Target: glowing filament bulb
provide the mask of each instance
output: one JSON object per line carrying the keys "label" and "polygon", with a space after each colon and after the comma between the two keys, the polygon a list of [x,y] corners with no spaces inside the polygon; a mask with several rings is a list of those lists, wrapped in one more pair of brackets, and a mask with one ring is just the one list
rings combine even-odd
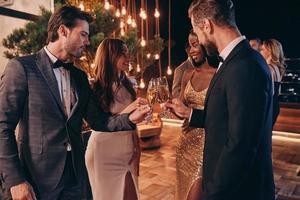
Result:
{"label": "glowing filament bulb", "polygon": [[145,87],[145,84],[143,78],[141,78],[139,87],[142,89],[146,88]]}
{"label": "glowing filament bulb", "polygon": [[141,46],[144,47],[146,46],[146,42],[144,38],[142,38],[141,42]]}
{"label": "glowing filament bulb", "polygon": [[120,11],[121,10],[117,9],[115,15],[116,17],[120,17],[121,15]]}
{"label": "glowing filament bulb", "polygon": [[126,13],[126,9],[127,8],[123,7],[122,6],[121,13],[123,16],[126,15],[127,11]]}
{"label": "glowing filament bulb", "polygon": [[121,29],[124,28],[125,25],[123,21],[120,22],[120,27]]}
{"label": "glowing filament bulb", "polygon": [[156,7],[155,10],[154,16],[157,18],[161,17],[160,16],[160,13],[157,9]]}
{"label": "glowing filament bulb", "polygon": [[157,61],[160,57],[159,54],[155,54],[155,58]]}
{"label": "glowing filament bulb", "polygon": [[136,71],[139,72],[141,71],[140,65],[138,64],[137,63],[137,67]]}
{"label": "glowing filament bulb", "polygon": [[83,10],[84,12],[84,6],[82,2],[79,4],[79,7],[82,12]]}
{"label": "glowing filament bulb", "polygon": [[147,55],[146,55],[149,60],[151,56],[151,55],[149,52]]}
{"label": "glowing filament bulb", "polygon": [[145,20],[147,17],[147,13],[146,15],[145,9],[144,11],[141,7],[140,13],[140,17]]}
{"label": "glowing filament bulb", "polygon": [[132,64],[130,63],[129,62],[129,66],[128,70],[131,71],[133,70]]}
{"label": "glowing filament bulb", "polygon": [[167,74],[170,75],[172,74],[172,70],[169,65],[167,69]]}
{"label": "glowing filament bulb", "polygon": [[137,26],[135,19],[132,19],[131,27],[132,26],[134,28],[138,27]]}
{"label": "glowing filament bulb", "polygon": [[105,9],[108,10],[110,9],[110,5],[108,1],[105,1],[104,6]]}
{"label": "glowing filament bulb", "polygon": [[128,25],[132,24],[132,18],[129,14],[127,21],[127,24],[130,24]]}
{"label": "glowing filament bulb", "polygon": [[123,28],[122,28],[120,32],[121,36],[124,36],[125,34],[125,32]]}

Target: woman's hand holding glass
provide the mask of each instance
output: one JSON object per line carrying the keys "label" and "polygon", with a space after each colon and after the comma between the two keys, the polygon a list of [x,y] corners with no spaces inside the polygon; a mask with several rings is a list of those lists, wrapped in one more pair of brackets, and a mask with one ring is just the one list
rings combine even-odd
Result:
{"label": "woman's hand holding glass", "polygon": [[142,106],[148,105],[148,103],[147,99],[139,97],[138,98],[124,109],[121,113],[121,114],[126,113],[130,113],[137,109],[138,108],[140,108]]}
{"label": "woman's hand holding glass", "polygon": [[[162,105],[168,102],[171,98],[171,96],[169,90],[167,79],[166,77],[161,77],[157,78],[152,78],[149,83],[148,85],[147,92],[147,99],[153,111],[153,107],[156,102]],[[167,110],[162,112],[159,115],[162,117],[169,117],[169,111]],[[152,118],[152,114],[151,116],[146,117],[148,122],[150,122]]]}

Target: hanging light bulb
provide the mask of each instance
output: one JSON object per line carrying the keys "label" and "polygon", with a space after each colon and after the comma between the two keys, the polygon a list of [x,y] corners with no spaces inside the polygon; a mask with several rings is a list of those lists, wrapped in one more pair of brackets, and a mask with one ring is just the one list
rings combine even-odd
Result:
{"label": "hanging light bulb", "polygon": [[126,15],[127,11],[126,13],[126,9],[127,8],[123,7],[122,6],[121,13],[123,16]]}
{"label": "hanging light bulb", "polygon": [[146,42],[144,38],[142,38],[141,41],[141,46],[144,47],[146,46]]}
{"label": "hanging light bulb", "polygon": [[79,7],[81,11],[84,11],[84,6],[82,2],[80,2]]}
{"label": "hanging light bulb", "polygon": [[141,71],[140,65],[138,64],[137,63],[137,67],[136,71],[139,72]]}
{"label": "hanging light bulb", "polygon": [[149,53],[145,56],[149,59],[150,59],[151,55],[151,53]]}
{"label": "hanging light bulb", "polygon": [[144,10],[143,12],[143,8],[140,8],[140,12],[139,15],[142,19],[143,14]]}
{"label": "hanging light bulb", "polygon": [[145,20],[147,17],[147,15],[144,9],[141,8],[140,13],[140,17]]}
{"label": "hanging light bulb", "polygon": [[146,88],[145,87],[145,84],[143,78],[141,78],[139,87],[142,89]]}
{"label": "hanging light bulb", "polygon": [[155,54],[155,56],[154,56],[157,61],[160,57],[159,54]]}
{"label": "hanging light bulb", "polygon": [[120,11],[121,10],[117,9],[115,15],[116,17],[120,17],[121,15]]}
{"label": "hanging light bulb", "polygon": [[132,65],[133,64],[129,63],[128,71],[132,71],[133,69]]}
{"label": "hanging light bulb", "polygon": [[157,9],[156,7],[155,10],[154,16],[157,18],[161,17],[160,16],[160,13]]}
{"label": "hanging light bulb", "polygon": [[120,32],[121,36],[124,36],[125,34],[125,32],[123,28],[122,27]]}
{"label": "hanging light bulb", "polygon": [[105,1],[104,6],[105,9],[108,10],[110,9],[110,3],[107,1]]}
{"label": "hanging light bulb", "polygon": [[134,28],[138,27],[137,26],[135,19],[132,19],[131,27],[132,26]]}
{"label": "hanging light bulb", "polygon": [[142,18],[143,19],[145,20],[147,17],[147,15],[144,11]]}
{"label": "hanging light bulb", "polygon": [[120,27],[121,29],[124,28],[125,25],[123,21],[120,22]]}
{"label": "hanging light bulb", "polygon": [[172,75],[172,70],[169,65],[167,69],[167,74],[170,75]]}
{"label": "hanging light bulb", "polygon": [[132,18],[129,14],[127,21],[128,26],[129,25],[132,24]]}

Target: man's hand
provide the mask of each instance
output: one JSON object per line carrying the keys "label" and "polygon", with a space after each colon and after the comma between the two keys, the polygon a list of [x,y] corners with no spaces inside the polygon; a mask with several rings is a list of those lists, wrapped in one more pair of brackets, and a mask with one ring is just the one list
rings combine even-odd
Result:
{"label": "man's hand", "polygon": [[151,109],[149,105],[143,105],[141,106],[136,109],[129,115],[129,119],[132,123],[136,124],[143,121],[148,113],[152,110]]}
{"label": "man's hand", "polygon": [[177,98],[173,98],[175,99],[172,99],[172,103],[168,102],[164,105],[168,108],[171,108],[175,114],[182,118],[189,118],[191,113],[192,109],[184,105],[182,101]]}
{"label": "man's hand", "polygon": [[10,188],[11,193],[12,197],[13,200],[36,200],[36,197],[32,187],[28,182],[24,182],[22,183],[17,185]]}

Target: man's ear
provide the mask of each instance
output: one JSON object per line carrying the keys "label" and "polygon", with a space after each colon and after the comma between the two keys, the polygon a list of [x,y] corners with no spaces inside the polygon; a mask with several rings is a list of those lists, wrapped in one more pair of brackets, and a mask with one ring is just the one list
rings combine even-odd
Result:
{"label": "man's ear", "polygon": [[206,33],[212,33],[213,31],[213,27],[214,29],[212,21],[206,18],[204,19],[203,20],[203,28]]}
{"label": "man's ear", "polygon": [[64,37],[68,36],[67,35],[68,29],[65,25],[60,25],[58,29],[58,35]]}

